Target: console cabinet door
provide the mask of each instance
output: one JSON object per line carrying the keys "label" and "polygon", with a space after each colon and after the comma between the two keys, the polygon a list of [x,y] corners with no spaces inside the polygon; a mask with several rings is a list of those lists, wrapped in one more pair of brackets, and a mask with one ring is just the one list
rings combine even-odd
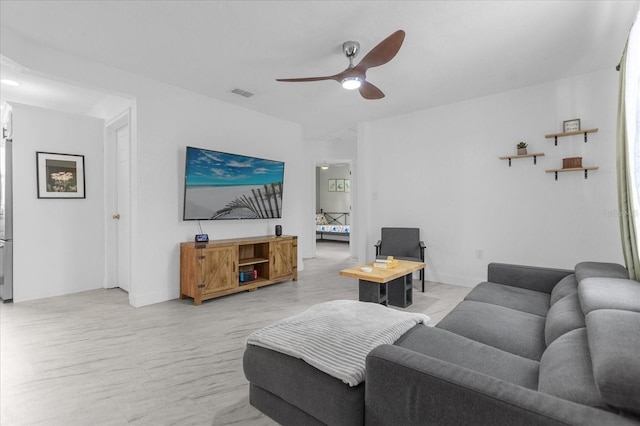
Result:
{"label": "console cabinet door", "polygon": [[296,269],[297,257],[297,247],[294,248],[293,240],[283,240],[281,241],[274,241],[270,243],[271,270],[270,279],[277,279],[281,277],[292,275]]}
{"label": "console cabinet door", "polygon": [[238,256],[238,250],[237,246],[225,246],[221,247],[214,247],[202,249],[199,259],[201,270],[201,283],[199,284],[200,292],[203,296],[207,294],[234,288],[238,286],[237,271],[237,267],[236,263]]}

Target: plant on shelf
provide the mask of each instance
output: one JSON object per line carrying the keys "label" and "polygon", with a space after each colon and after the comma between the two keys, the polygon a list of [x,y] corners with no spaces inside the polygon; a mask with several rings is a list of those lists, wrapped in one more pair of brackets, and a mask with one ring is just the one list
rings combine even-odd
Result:
{"label": "plant on shelf", "polygon": [[517,154],[520,155],[526,155],[527,153],[527,148],[528,144],[522,141],[517,144]]}

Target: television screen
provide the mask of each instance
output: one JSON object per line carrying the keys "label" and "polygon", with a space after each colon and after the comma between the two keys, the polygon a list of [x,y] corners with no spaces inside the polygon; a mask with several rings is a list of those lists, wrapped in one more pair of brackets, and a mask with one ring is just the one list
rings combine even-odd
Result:
{"label": "television screen", "polygon": [[261,219],[282,217],[282,195],[284,172],[284,162],[251,157],[191,147],[187,147],[186,152],[184,201],[183,220],[190,220]]}

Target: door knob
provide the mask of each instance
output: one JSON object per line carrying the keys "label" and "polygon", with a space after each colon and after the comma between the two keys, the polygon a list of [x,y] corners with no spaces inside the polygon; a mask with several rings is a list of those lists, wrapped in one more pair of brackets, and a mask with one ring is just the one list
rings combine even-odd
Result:
{"label": "door knob", "polygon": [[120,215],[119,214],[115,214],[111,217],[115,220],[119,220],[120,219]]}

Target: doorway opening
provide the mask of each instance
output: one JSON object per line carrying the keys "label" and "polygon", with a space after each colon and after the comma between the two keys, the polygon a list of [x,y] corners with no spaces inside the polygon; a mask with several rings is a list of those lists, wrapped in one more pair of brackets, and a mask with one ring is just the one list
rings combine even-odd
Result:
{"label": "doorway opening", "polygon": [[328,256],[332,257],[344,255],[346,257],[350,257],[350,246],[352,222],[351,208],[352,204],[351,177],[351,165],[347,163],[336,163],[332,164],[324,163],[316,167],[316,177],[315,224],[316,228],[315,239],[315,249],[316,257]]}

